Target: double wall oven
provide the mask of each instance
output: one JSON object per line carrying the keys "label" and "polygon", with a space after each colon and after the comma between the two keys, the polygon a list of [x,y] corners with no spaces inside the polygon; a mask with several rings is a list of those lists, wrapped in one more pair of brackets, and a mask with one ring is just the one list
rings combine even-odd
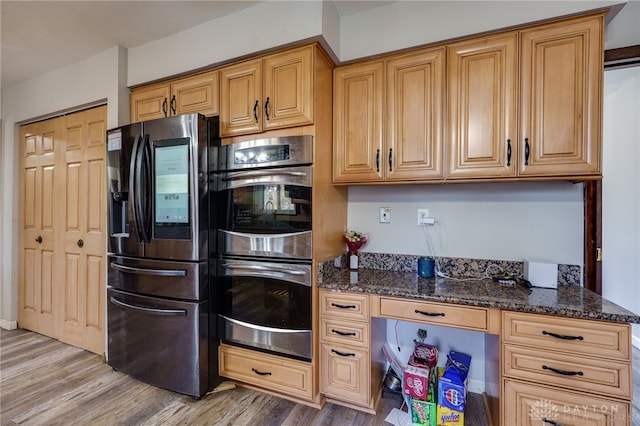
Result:
{"label": "double wall oven", "polygon": [[218,231],[218,247],[220,254],[217,276],[220,305],[220,334],[224,342],[310,361],[312,350],[311,314],[312,310],[312,150],[313,138],[309,136],[296,136],[235,143],[221,147],[219,151],[220,170],[217,187],[220,221]]}

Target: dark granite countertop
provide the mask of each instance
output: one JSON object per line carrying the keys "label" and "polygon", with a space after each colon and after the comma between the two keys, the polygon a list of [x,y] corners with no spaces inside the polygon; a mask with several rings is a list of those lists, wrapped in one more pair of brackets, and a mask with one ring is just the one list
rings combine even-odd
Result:
{"label": "dark granite countertop", "polygon": [[359,269],[356,273],[344,268],[325,267],[319,277],[318,287],[328,290],[391,296],[464,305],[504,309],[512,311],[538,313],[577,318],[628,323],[640,323],[640,316],[603,298],[595,293],[580,286],[559,285],[557,289],[535,288],[528,289],[522,286],[505,286],[486,278],[465,280],[441,278],[423,278],[418,276],[416,272],[393,271],[381,269]]}

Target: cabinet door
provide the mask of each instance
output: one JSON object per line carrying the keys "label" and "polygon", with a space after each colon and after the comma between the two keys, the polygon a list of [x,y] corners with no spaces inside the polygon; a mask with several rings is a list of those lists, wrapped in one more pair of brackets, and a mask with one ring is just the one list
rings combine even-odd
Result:
{"label": "cabinet door", "polygon": [[540,425],[593,426],[602,426],[631,425],[630,408],[627,402],[597,397],[539,385],[509,380],[505,380],[503,396],[503,425],[536,426]]}
{"label": "cabinet door", "polygon": [[600,154],[603,65],[603,43],[602,16],[581,20],[571,21],[522,32],[521,73],[521,141],[522,153],[519,165],[521,175],[531,176],[568,175],[600,175]]}
{"label": "cabinet door", "polygon": [[449,146],[447,178],[507,177],[516,175],[516,119],[517,37],[516,32],[453,44],[448,49]]}
{"label": "cabinet door", "polygon": [[138,122],[167,117],[169,114],[170,83],[163,83],[161,84],[147,86],[132,90],[130,98],[130,109],[131,122]]}
{"label": "cabinet door", "polygon": [[220,69],[220,128],[221,136],[229,136],[256,133],[262,131],[261,113],[262,73],[262,61],[258,59],[244,62]]}
{"label": "cabinet door", "polygon": [[219,71],[213,71],[191,77],[181,79],[171,83],[171,88],[172,94],[170,103],[170,107],[172,115],[177,115],[189,113],[199,113],[206,116],[219,115]]}
{"label": "cabinet door", "polygon": [[384,65],[383,61],[341,67],[334,70],[334,167],[333,174],[334,182],[374,182],[383,180],[382,163],[382,125],[383,103]]}
{"label": "cabinet door", "polygon": [[442,153],[443,135],[444,65],[444,49],[440,48],[409,55],[405,55],[388,60],[386,64],[387,96],[387,135],[384,156],[386,169],[385,180],[418,180],[443,178],[443,162]]}
{"label": "cabinet door", "polygon": [[262,110],[263,116],[263,129],[265,130],[309,124],[313,122],[313,46],[306,47],[268,56],[263,59],[264,75],[264,90]]}
{"label": "cabinet door", "polygon": [[321,362],[320,366],[322,391],[326,396],[361,405],[370,403],[370,372],[368,351],[347,346],[339,346],[323,343],[321,347]]}

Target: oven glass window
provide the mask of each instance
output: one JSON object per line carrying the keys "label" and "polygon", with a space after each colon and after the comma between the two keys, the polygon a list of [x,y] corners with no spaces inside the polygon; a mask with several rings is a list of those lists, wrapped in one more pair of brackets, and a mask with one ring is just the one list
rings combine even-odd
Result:
{"label": "oven glass window", "polygon": [[311,230],[311,188],[294,184],[280,183],[265,183],[222,190],[222,201],[226,219],[223,228],[230,231],[254,233],[279,233],[302,232]]}
{"label": "oven glass window", "polygon": [[231,318],[256,325],[267,327],[297,330],[307,330],[311,328],[311,289],[307,286],[269,278],[241,276],[225,277],[225,301],[223,309],[225,315]]}

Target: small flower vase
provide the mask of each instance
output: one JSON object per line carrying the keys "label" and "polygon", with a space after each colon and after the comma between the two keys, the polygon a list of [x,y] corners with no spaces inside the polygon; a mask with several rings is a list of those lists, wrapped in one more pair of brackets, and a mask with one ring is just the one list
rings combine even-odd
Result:
{"label": "small flower vase", "polygon": [[353,269],[358,269],[358,255],[356,254],[350,254],[349,257],[349,261],[350,269],[355,270]]}

